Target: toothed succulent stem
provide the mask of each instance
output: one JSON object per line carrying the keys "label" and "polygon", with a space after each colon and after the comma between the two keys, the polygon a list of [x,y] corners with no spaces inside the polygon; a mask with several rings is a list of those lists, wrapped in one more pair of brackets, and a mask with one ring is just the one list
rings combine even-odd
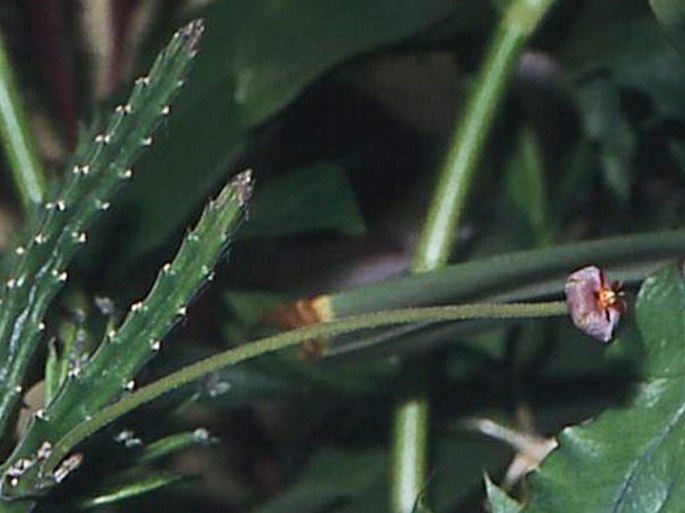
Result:
{"label": "toothed succulent stem", "polygon": [[122,325],[117,329],[110,332],[80,374],[67,383],[63,390],[45,411],[52,433],[62,433],[95,413],[125,391],[133,389],[133,379],[143,365],[159,351],[162,338],[179,322],[185,317],[188,304],[197,291],[208,281],[212,280],[214,267],[226,248],[233,232],[242,219],[246,203],[250,196],[252,185],[251,171],[247,171],[236,176],[217,198],[209,203],[197,225],[185,238],[173,261],[163,265],[150,291],[145,299],[132,305]]}
{"label": "toothed succulent stem", "polygon": [[169,111],[169,103],[181,86],[193,57],[203,28],[202,22],[197,20],[178,31],[156,60],[148,76],[139,79],[127,103],[116,109],[105,129],[90,136],[90,141],[82,142],[68,169],[62,185],[53,196],[39,207],[33,227],[25,241],[15,249],[10,274],[2,290],[0,314],[0,432],[4,433],[20,396],[23,377],[45,329],[43,318],[49,303],[67,279],[66,268],[76,252],[86,241],[86,232],[100,212],[108,208],[110,199],[119,186],[132,176],[131,166],[142,150],[151,143],[151,135]]}
{"label": "toothed succulent stem", "polygon": [[[205,209],[195,228],[185,238],[173,261],[164,265],[146,298],[132,305],[122,325],[108,334],[89,361],[83,365],[81,372],[72,374],[49,406],[31,424],[21,442],[3,468],[10,467],[17,461],[35,459],[39,447],[47,440],[57,441],[77,425],[90,419],[107,405],[126,392],[135,389],[134,377],[143,365],[159,350],[162,338],[185,316],[188,303],[203,284],[212,279],[214,267],[226,248],[234,231],[240,222],[251,194],[253,181],[251,171],[245,171],[235,177]],[[38,465],[25,473],[11,488],[3,483],[2,494],[6,496],[25,496],[37,493],[55,483],[49,476],[40,475]]]}

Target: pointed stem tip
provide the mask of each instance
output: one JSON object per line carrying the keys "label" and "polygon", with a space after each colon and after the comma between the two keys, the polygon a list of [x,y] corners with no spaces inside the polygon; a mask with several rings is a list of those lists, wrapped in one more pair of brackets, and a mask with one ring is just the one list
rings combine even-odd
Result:
{"label": "pointed stem tip", "polygon": [[199,41],[203,33],[205,28],[203,19],[199,18],[190,22],[180,29],[179,33],[183,38],[187,39],[187,49],[192,52],[197,51],[199,45]]}
{"label": "pointed stem tip", "polygon": [[250,168],[234,176],[231,182],[231,185],[234,189],[240,206],[243,207],[248,203],[252,196],[255,181],[253,177],[253,172]]}

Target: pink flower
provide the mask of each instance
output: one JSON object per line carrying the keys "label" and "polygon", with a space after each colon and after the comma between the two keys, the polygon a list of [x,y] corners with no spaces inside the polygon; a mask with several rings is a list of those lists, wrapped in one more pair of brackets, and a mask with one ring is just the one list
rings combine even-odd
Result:
{"label": "pink flower", "polygon": [[620,319],[626,308],[618,282],[612,283],[608,282],[602,270],[595,266],[589,266],[578,270],[569,275],[565,287],[568,308],[573,322],[581,331],[603,342],[609,342],[612,338]]}

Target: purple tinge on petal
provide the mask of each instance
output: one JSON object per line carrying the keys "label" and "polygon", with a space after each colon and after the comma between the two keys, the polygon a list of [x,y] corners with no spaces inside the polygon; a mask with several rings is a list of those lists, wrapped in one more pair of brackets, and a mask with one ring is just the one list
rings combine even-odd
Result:
{"label": "purple tinge on petal", "polygon": [[615,329],[621,317],[621,308],[607,307],[602,306],[598,300],[598,293],[607,287],[602,271],[597,266],[589,266],[574,272],[568,277],[565,290],[569,312],[575,326],[587,334],[603,342],[609,342],[612,338]]}

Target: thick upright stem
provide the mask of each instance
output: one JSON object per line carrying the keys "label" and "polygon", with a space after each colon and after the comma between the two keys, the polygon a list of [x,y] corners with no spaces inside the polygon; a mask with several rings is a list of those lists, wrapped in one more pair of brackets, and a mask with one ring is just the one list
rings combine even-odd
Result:
{"label": "thick upright stem", "polygon": [[[525,43],[551,5],[553,0],[514,0],[503,17],[488,48],[481,71],[465,104],[465,108],[450,143],[448,153],[440,170],[435,191],[414,257],[412,272],[426,272],[445,265],[449,258],[477,166],[497,109],[516,62]],[[396,513],[412,513],[426,486],[429,423],[430,413],[426,380],[429,367],[428,361],[419,361],[407,366],[403,379],[409,390],[403,386],[394,409],[392,448],[393,459],[390,496],[391,512]]]}
{"label": "thick upright stem", "polygon": [[512,3],[502,19],[488,48],[482,68],[465,103],[465,107],[452,138],[447,155],[440,170],[433,200],[430,205],[427,217],[415,255],[413,269],[418,272],[431,270],[443,265],[447,262],[466,204],[467,196],[496,112],[512,72],[526,41],[552,3],[552,0],[518,0]]}
{"label": "thick upright stem", "polygon": [[400,376],[400,382],[396,396],[393,414],[392,432],[391,505],[391,513],[410,513],[415,510],[417,502],[426,490],[429,447],[430,413],[429,387],[428,380],[430,364],[426,357],[421,357],[413,362],[404,361],[404,368]]}

